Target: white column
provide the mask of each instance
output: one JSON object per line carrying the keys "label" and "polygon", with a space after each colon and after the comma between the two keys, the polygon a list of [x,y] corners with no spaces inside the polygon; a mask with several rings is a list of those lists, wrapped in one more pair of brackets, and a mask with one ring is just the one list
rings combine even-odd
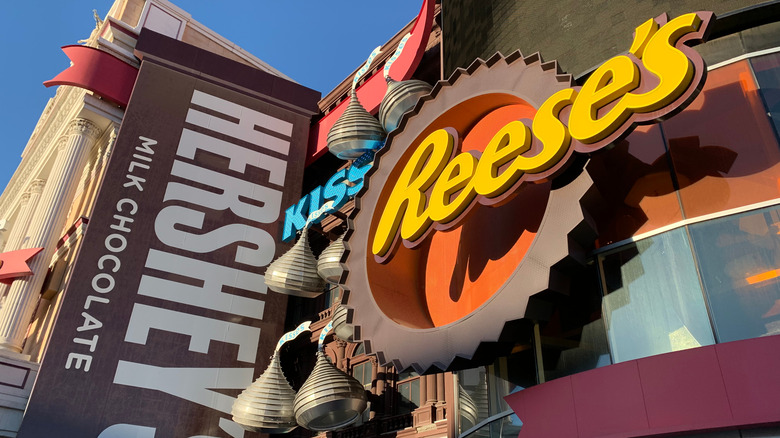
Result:
{"label": "white column", "polygon": [[89,120],[78,118],[70,123],[64,136],[59,140],[55,160],[46,185],[41,194],[38,206],[32,214],[27,232],[29,239],[24,247],[44,247],[43,251],[33,258],[29,265],[34,275],[15,280],[12,284],[0,313],[0,348],[16,352],[21,352],[29,323],[40,297],[40,290],[44,282],[49,262],[54,254],[57,241],[78,183],[77,177],[85,164],[92,145],[99,135],[99,128]]}
{"label": "white column", "polygon": [[113,150],[117,135],[118,130],[118,126],[110,126],[111,133],[108,141],[98,152],[98,160],[94,166],[92,179],[94,180],[93,187],[91,188],[90,197],[87,202],[85,213],[86,217],[91,217],[97,193],[105,177],[104,169],[106,166]]}
{"label": "white column", "polygon": [[12,226],[5,248],[5,252],[21,249],[20,246],[27,234],[26,232],[28,228],[32,213],[37,206],[45,181],[41,179],[37,179],[31,182],[31,183],[28,191],[22,195],[20,210]]}
{"label": "white column", "polygon": [[[7,241],[5,247],[4,252],[14,251],[21,248],[21,243],[23,242],[26,235],[32,213],[35,209],[39,200],[45,181],[41,179],[35,179],[30,185],[29,190],[22,195],[20,205],[20,210],[13,224]],[[0,287],[0,310],[4,305],[6,298],[11,286],[3,283]]]}
{"label": "white column", "polygon": [[[63,225],[63,232],[72,225],[73,217],[75,210],[81,208],[84,197],[88,196],[87,192],[92,175],[92,170],[94,167],[88,158],[87,163],[84,167],[80,178],[77,184],[76,190],[74,194],[73,200],[70,205],[66,217],[66,221]],[[82,200],[78,200],[80,196]]]}
{"label": "white column", "polygon": [[19,211],[14,222],[11,226],[11,230],[5,243],[3,252],[13,251],[17,249],[18,241],[21,234],[22,222],[26,225],[22,226],[26,231],[26,226],[27,220],[24,219],[29,215],[29,201],[31,196],[31,192],[26,192],[21,195],[18,207]]}
{"label": "white column", "polygon": [[8,235],[6,226],[7,224],[7,220],[5,219],[0,219],[0,252],[4,252],[6,244],[9,236]]}

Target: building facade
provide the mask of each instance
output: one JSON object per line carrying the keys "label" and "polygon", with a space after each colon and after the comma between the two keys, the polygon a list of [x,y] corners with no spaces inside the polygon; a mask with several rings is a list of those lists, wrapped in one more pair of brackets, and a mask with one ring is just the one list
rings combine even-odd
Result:
{"label": "building facade", "polygon": [[[777,190],[772,170],[778,134],[772,102],[776,46],[777,4],[752,2],[607,4],[594,2],[559,2],[554,5],[513,2],[444,2],[442,6],[441,83],[406,117],[413,134],[392,132],[358,197],[359,208],[347,203],[341,213],[351,219],[342,279],[350,323],[373,360],[373,392],[397,382],[379,378],[388,374],[411,382],[412,426],[396,433],[496,436],[560,437],[565,436],[777,436],[774,394],[778,379],[763,364],[776,363],[774,261],[768,240]],[[486,313],[490,319],[489,301],[509,289],[506,305],[523,298],[524,283],[534,283],[534,275],[512,282],[523,270],[497,266],[516,249],[506,242],[520,242],[534,192],[515,194],[514,201],[493,208],[477,207],[450,231],[425,234],[420,245],[429,253],[383,276],[371,267],[370,247],[379,207],[387,201],[393,178],[409,155],[391,151],[417,145],[426,123],[448,115],[463,96],[446,93],[447,86],[501,90],[490,70],[518,64],[517,48],[529,64],[555,59],[545,70],[571,72],[574,86],[583,86],[600,65],[632,48],[632,33],[649,19],[668,12],[670,19],[699,9],[716,12],[705,43],[691,44],[707,66],[706,78],[695,99],[682,109],[616,137],[610,146],[579,158],[560,177],[571,188],[583,173],[593,182],[567,203],[579,207],[545,213],[544,222],[575,213],[579,219],[564,236],[562,258],[551,264],[553,273],[545,275],[519,317],[490,326],[463,322]],[[333,358],[349,372],[351,363],[361,364],[362,355],[353,356],[334,347]],[[332,433],[362,436],[386,431],[365,426]],[[430,300],[435,281],[449,286],[450,296]],[[464,309],[449,304],[482,295]],[[471,127],[451,122],[466,139]],[[367,374],[361,365],[351,368],[358,380]],[[321,226],[327,230],[343,221],[334,217]],[[747,223],[761,221],[759,238]],[[537,245],[548,234],[529,235]],[[478,332],[467,347],[461,340]],[[747,171],[754,159],[764,165]],[[404,386],[392,396],[406,397]],[[359,216],[374,212],[373,222]],[[311,187],[327,181],[321,176]],[[485,103],[483,113],[495,110]],[[459,236],[447,242],[446,233]]]}
{"label": "building facade", "polygon": [[[193,333],[192,322],[197,320],[204,336],[225,337],[206,332],[234,327],[230,339],[242,349],[226,362],[198,363],[203,347],[184,348],[177,360],[184,359],[193,373],[241,364],[224,383],[229,386],[247,386],[255,367],[264,365],[265,345],[275,342],[283,328],[286,300],[281,295],[258,301],[259,287],[243,284],[261,274],[260,265],[275,252],[274,210],[300,192],[302,163],[286,165],[288,154],[304,156],[310,120],[315,113],[319,93],[308,90],[198,22],[169,1],[116,1],[104,19],[96,18],[96,27],[80,45],[64,47],[72,66],[44,85],[58,87],[55,97],[48,102],[24,152],[21,163],[0,199],[4,214],[3,253],[43,248],[28,260],[29,272],[20,272],[3,286],[2,407],[2,436],[119,436],[157,429],[157,436],[191,432],[187,436],[241,430],[215,406],[231,405],[227,400],[211,400],[196,417],[184,417],[178,425],[162,419],[163,411],[139,395],[113,396],[111,391],[148,386],[150,381],[112,382],[123,365],[174,368],[164,358],[168,340],[132,337],[133,320],[175,337],[172,333]],[[213,216],[224,208],[216,199],[192,198],[203,186],[192,187],[195,173],[210,174],[214,188],[220,176],[237,190],[249,190],[265,208],[233,206],[239,213],[220,213],[222,223],[259,245],[250,262],[239,245],[224,251],[212,246],[185,249],[173,230],[157,235],[152,224],[173,212],[204,216],[203,233],[216,223]],[[251,291],[250,296],[214,307],[207,300],[194,303],[171,296],[158,296],[144,304],[130,303],[143,295],[129,292],[129,283],[139,284],[147,255],[165,254],[168,268],[146,277],[148,281],[161,281],[159,272],[169,272],[195,249],[202,269],[223,270],[244,277],[218,281]],[[244,123],[264,126],[262,134],[236,133],[236,125],[201,127],[213,118],[243,110]],[[203,152],[205,146],[178,160],[183,173],[172,175],[179,138],[164,140],[169,135],[190,135],[189,144],[220,146],[222,155]],[[237,155],[251,160],[251,185],[243,172],[222,169],[223,160]],[[171,410],[194,409],[203,398],[192,394],[177,399],[192,400],[190,407],[168,405]],[[132,314],[133,309],[168,313],[166,326],[158,316]],[[133,344],[145,346],[149,353],[122,353]],[[133,398],[141,402],[127,418],[126,402]],[[128,378],[157,375],[127,368]],[[169,393],[186,385],[167,379]],[[60,388],[30,394],[35,381],[39,387]],[[207,72],[211,79],[203,80],[187,72]],[[273,175],[258,175],[273,164]],[[180,283],[179,295],[186,293],[186,285]],[[50,366],[39,367],[45,355]],[[82,389],[96,392],[77,396]],[[131,428],[140,421],[145,428]],[[171,292],[176,283],[164,286]]]}
{"label": "building facade", "polygon": [[[220,37],[165,0],[118,0],[81,47],[68,53],[75,65],[50,83],[60,87],[41,115],[18,169],[1,198],[3,253],[42,247],[29,261],[31,274],[10,279],[0,309],[0,424],[3,436],[146,437],[177,436],[246,437],[279,432],[283,412],[288,436],[395,437],[519,436],[523,438],[681,436],[724,438],[780,437],[780,290],[779,283],[780,115],[780,3],[750,1],[610,2],[423,1],[419,17],[382,46],[382,53],[322,98]],[[279,395],[263,396],[265,378],[276,372],[292,392],[288,407]],[[84,63],[112,72],[113,81],[85,83],[77,72]],[[336,379],[353,389],[336,392]]]}

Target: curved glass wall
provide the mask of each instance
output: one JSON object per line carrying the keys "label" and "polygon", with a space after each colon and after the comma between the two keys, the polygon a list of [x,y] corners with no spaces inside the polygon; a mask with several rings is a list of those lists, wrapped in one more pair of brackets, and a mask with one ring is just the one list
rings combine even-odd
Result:
{"label": "curved glass wall", "polygon": [[[458,433],[462,435],[468,432],[469,436],[477,437],[484,436],[498,436],[489,432],[499,429],[504,435],[513,433],[516,437],[519,430],[517,422],[504,416],[502,421],[487,421],[510,409],[502,397],[537,384],[539,380],[534,359],[533,348],[527,348],[519,347],[516,352],[505,357],[498,358],[493,364],[483,367],[458,371],[456,380],[455,391],[458,395],[458,410],[459,416]],[[486,421],[493,425],[483,425]],[[478,431],[472,430],[478,427]]]}
{"label": "curved glass wall", "polygon": [[713,344],[714,340],[692,253],[684,229],[679,229],[633,243],[599,258],[604,285],[603,314],[613,360],[619,362],[690,348]]}
{"label": "curved glass wall", "polygon": [[777,201],[780,196],[780,151],[776,129],[780,116],[780,54],[776,53],[746,60],[741,60],[709,72],[705,85],[697,98],[683,111],[660,124],[637,128],[633,133],[609,150],[594,155],[587,167],[604,202],[593,213],[599,232],[597,245],[602,247],[646,235],[666,227],[674,227],[682,221],[698,220],[711,215],[721,215],[730,210],[748,208],[758,204]]}
{"label": "curved glass wall", "polygon": [[780,206],[770,206],[688,225],[625,245],[597,256],[604,289],[603,312],[612,358],[615,363],[709,344],[741,340],[780,333]]}
{"label": "curved glass wall", "polygon": [[[729,64],[709,72],[705,87],[693,103],[679,114],[657,126],[636,131],[612,150],[593,159],[594,178],[607,199],[604,214],[598,218],[601,245],[609,245],[611,249],[596,256],[604,296],[602,306],[613,362],[618,362],[720,342],[727,342],[780,333],[780,209],[772,205],[780,204],[780,148],[777,135],[780,118],[780,54],[774,53]],[[658,233],[664,227],[673,230]]]}
{"label": "curved glass wall", "polygon": [[689,227],[691,238],[699,263],[702,281],[705,287],[715,329],[720,343],[776,334],[780,334],[780,233],[780,207],[771,207],[696,224]]}
{"label": "curved glass wall", "polygon": [[776,132],[780,132],[780,55],[776,54],[754,58],[750,61],[756,80],[760,87],[760,93],[767,110],[767,113],[773,124]]}
{"label": "curved glass wall", "polygon": [[[777,180],[780,175],[780,147],[760,94],[765,90],[760,89],[754,78],[750,61],[742,60],[709,72],[706,83],[700,95],[686,110],[662,123],[661,127],[666,138],[684,218],[696,218],[775,199],[780,196],[780,189]],[[773,58],[778,55],[768,55]]]}
{"label": "curved glass wall", "polygon": [[[583,289],[564,300],[555,301],[548,320],[531,322],[519,332],[511,354],[496,360],[493,365],[458,372],[460,433],[472,436],[504,436],[504,425],[516,435],[513,422],[501,414],[507,407],[502,397],[549,380],[606,365],[722,342],[780,334],[780,93],[780,52],[732,62],[709,72],[705,87],[686,110],[659,124],[639,128],[608,151],[592,155],[588,168],[600,196],[600,203],[589,211],[599,229],[591,275],[570,280]],[[589,289],[597,282],[595,308]],[[739,436],[754,436],[752,431],[733,431]]]}
{"label": "curved glass wall", "polygon": [[522,426],[522,422],[516,414],[510,409],[499,414],[493,416],[485,420],[473,427],[461,433],[458,438],[476,437],[516,438],[521,430]]}

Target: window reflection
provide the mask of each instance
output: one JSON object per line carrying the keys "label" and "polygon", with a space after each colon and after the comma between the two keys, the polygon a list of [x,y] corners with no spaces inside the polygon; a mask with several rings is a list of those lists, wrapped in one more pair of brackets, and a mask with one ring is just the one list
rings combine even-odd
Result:
{"label": "window reflection", "polygon": [[[514,353],[505,357],[498,358],[492,365],[459,371],[457,372],[458,414],[458,433],[462,434],[482,422],[510,409],[503,397],[536,384],[536,372],[532,348],[520,348]],[[521,424],[517,416],[502,416],[502,419],[493,422],[470,435],[471,437],[488,436],[501,436],[508,435],[517,436]],[[490,432],[500,431],[498,435]]]}
{"label": "window reflection", "polygon": [[542,352],[542,363],[544,370],[544,380],[547,381],[611,364],[605,324],[602,315],[602,293],[595,265],[571,276],[571,281],[575,286],[565,300],[561,297],[555,301],[555,307],[547,320],[539,322],[540,332],[539,342]]}
{"label": "window reflection", "polygon": [[666,149],[660,127],[655,125],[637,127],[627,138],[615,144],[615,148],[592,155],[588,170],[604,202],[591,212],[600,231],[597,240],[598,246],[604,246],[678,222],[682,219],[682,212],[673,182]]}
{"label": "window reflection", "polygon": [[685,217],[690,218],[753,204],[777,198],[780,194],[778,181],[780,177],[780,152],[773,128],[769,121],[748,61],[741,61],[709,72],[705,86],[701,93],[685,111],[662,123],[671,156]]}
{"label": "window reflection", "polygon": [[765,209],[692,225],[690,231],[693,243],[699,262],[702,278],[709,301],[719,342],[734,341],[772,334],[780,334],[780,234],[780,208],[773,207]]}
{"label": "window reflection", "polygon": [[609,347],[603,319],[599,318],[582,326],[580,340],[576,343],[551,343],[543,346],[545,370],[545,378],[549,380],[574,374],[612,364],[609,352]]}
{"label": "window reflection", "polygon": [[780,132],[780,54],[777,53],[751,59],[751,63],[758,83],[760,87],[759,91],[762,96],[767,109],[777,132]]}
{"label": "window reflection", "polygon": [[371,391],[372,381],[372,363],[369,361],[354,365],[352,374],[363,386],[367,390]]}
{"label": "window reflection", "polygon": [[399,396],[399,413],[406,413],[411,412],[416,408],[420,406],[420,378],[416,371],[398,374],[398,380],[397,389]]}
{"label": "window reflection", "polygon": [[514,412],[510,409],[502,415],[492,419],[474,431],[467,430],[461,433],[460,438],[473,437],[509,438],[516,438],[522,427],[522,422]]}
{"label": "window reflection", "polygon": [[686,435],[690,438],[780,438],[780,428],[773,427],[773,428],[746,429],[736,430],[722,431],[702,433],[700,434]]}
{"label": "window reflection", "polygon": [[615,363],[664,353],[713,344],[714,340],[692,255],[684,229],[678,229],[667,233],[642,240],[600,258],[600,262],[606,296],[602,304],[612,356]]}
{"label": "window reflection", "polygon": [[780,428],[776,427],[770,428],[740,430],[742,438],[780,438]]}
{"label": "window reflection", "polygon": [[469,369],[458,372],[459,418],[460,434],[473,427],[489,417],[489,404],[488,385],[485,366],[479,368]]}

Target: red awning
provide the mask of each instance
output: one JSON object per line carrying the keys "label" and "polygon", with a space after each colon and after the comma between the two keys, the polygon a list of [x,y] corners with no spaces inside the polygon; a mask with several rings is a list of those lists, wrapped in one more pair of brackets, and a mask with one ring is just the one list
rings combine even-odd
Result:
{"label": "red awning", "polygon": [[[405,48],[399,57],[392,65],[389,76],[398,81],[406,80],[410,78],[419,64],[427,45],[434,17],[434,0],[424,0],[423,4]],[[309,145],[306,160],[307,167],[327,151],[327,135],[333,125],[345,110],[351,99],[347,98],[333,110],[322,118],[317,125],[312,128],[309,135]],[[356,90],[359,101],[370,113],[375,114],[387,90],[387,84],[381,69],[367,80]]]}
{"label": "red awning", "polygon": [[87,89],[107,100],[111,101],[122,107],[127,106],[139,70],[109,53],[91,47],[78,45],[69,45],[61,48],[72,62],[71,66],[63,71],[54,78],[43,83],[46,87],[62,85],[69,85]]}

